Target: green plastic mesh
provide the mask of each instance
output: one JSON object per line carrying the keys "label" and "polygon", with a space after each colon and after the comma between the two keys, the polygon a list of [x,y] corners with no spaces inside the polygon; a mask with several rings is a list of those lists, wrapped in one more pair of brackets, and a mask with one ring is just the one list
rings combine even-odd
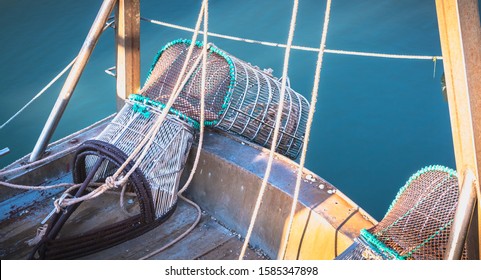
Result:
{"label": "green plastic mesh", "polygon": [[[265,147],[271,147],[276,115],[280,98],[281,82],[267,71],[262,71],[257,67],[238,59],[214,46],[209,46],[207,68],[205,125],[217,128],[240,136],[249,141]],[[141,95],[147,102],[156,102],[157,107],[165,106],[172,92],[186,58],[191,41],[180,39],[168,44],[158,53],[151,68],[148,79],[138,95],[132,97],[139,101]],[[309,104],[305,98],[287,86],[284,101],[285,107],[282,112],[280,134],[276,147],[276,151],[291,158],[296,158],[301,150],[306,126]],[[172,107],[170,111],[197,126],[200,119],[200,101],[202,65],[198,64],[191,77],[181,77],[188,80]],[[196,42],[192,56],[188,62],[188,70],[192,67],[201,54],[203,46],[201,42]]]}
{"label": "green plastic mesh", "polygon": [[[401,259],[434,260],[443,259],[448,241],[451,225],[453,221],[459,196],[458,179],[455,171],[441,166],[429,166],[415,173],[406,183],[399,192],[382,221],[369,230],[363,230],[352,246],[336,259]],[[465,248],[463,258],[467,256]]]}

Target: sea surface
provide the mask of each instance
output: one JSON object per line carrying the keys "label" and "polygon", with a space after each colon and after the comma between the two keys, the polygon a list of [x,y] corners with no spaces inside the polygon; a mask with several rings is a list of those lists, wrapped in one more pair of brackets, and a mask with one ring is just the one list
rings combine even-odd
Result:
{"label": "sea surface", "polygon": [[[442,60],[404,60],[325,54],[322,70],[318,102],[307,157],[307,168],[330,182],[377,219],[381,219],[398,190],[413,173],[427,165],[438,164],[455,168],[448,105],[441,92],[440,78],[443,72]],[[4,122],[27,102],[76,56],[101,4],[101,0],[0,0],[0,124]],[[441,54],[434,1],[404,0],[333,0],[326,46],[331,49],[384,53],[437,56]],[[96,48],[54,136],[54,140],[63,137],[115,112],[115,79],[105,74],[104,70],[115,64],[114,33],[110,28],[102,37]],[[283,0],[211,0],[209,10],[209,31],[257,40],[286,43],[293,1]],[[62,86],[64,77],[11,123],[0,131],[0,148],[9,147],[12,153],[0,159],[0,168],[31,151]],[[273,68],[275,76],[281,76],[284,53],[283,48],[269,47],[210,37],[211,41],[219,47],[240,58],[262,68]],[[141,16],[190,27],[194,27],[201,1],[169,1],[141,0]],[[319,47],[326,1],[320,0],[300,0],[294,45]],[[190,33],[141,22],[141,75],[144,82],[153,58],[158,50],[168,42],[178,38],[191,38]],[[310,99],[312,89],[317,53],[292,50],[290,59],[289,76],[292,88]]]}

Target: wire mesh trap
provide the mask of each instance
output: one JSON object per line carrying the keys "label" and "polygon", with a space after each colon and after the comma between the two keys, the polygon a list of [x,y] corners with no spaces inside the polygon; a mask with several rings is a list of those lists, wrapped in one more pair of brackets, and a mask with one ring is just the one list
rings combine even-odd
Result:
{"label": "wire mesh trap", "polygon": [[[172,115],[167,115],[166,119],[155,136],[153,144],[150,147],[147,154],[138,167],[144,175],[151,190],[156,216],[158,218],[168,211],[177,200],[177,190],[181,173],[184,167],[193,139],[194,131],[192,127]],[[159,118],[161,111],[156,108],[134,102],[128,101],[128,102],[102,133],[96,139],[111,144],[122,150],[125,154],[130,155],[139,144],[145,137],[152,125]],[[107,167],[101,176],[103,177],[111,175]]]}
{"label": "wire mesh trap", "polygon": [[[454,217],[459,196],[458,179],[455,171],[441,166],[429,166],[415,173],[400,190],[382,221],[369,230],[361,230],[361,234],[349,248],[335,259],[345,260],[394,259],[437,260],[443,259],[448,241],[451,227]],[[463,259],[467,258],[466,246],[463,253]]]}
{"label": "wire mesh trap", "polygon": [[[215,127],[240,136],[252,142],[265,147],[271,146],[276,116],[281,94],[281,82],[270,74],[221,50],[211,44],[208,49],[206,94],[205,125]],[[131,99],[148,103],[162,108],[173,93],[174,83],[179,78],[181,69],[186,59],[191,41],[179,39],[167,44],[157,55],[152,66],[147,80],[139,95],[132,95]],[[279,138],[276,144],[276,151],[293,159],[297,157],[301,149],[306,126],[309,104],[305,98],[290,88],[286,86]],[[200,99],[202,66],[199,62],[203,46],[201,42],[196,42],[193,53],[188,62],[188,69],[195,68],[186,85],[182,88],[178,98],[170,111],[198,127],[200,117]]]}
{"label": "wire mesh trap", "polygon": [[[41,258],[54,259],[65,259],[76,258],[96,252],[136,237],[157,226],[167,219],[173,212],[176,206],[179,181],[192,144],[195,130],[189,125],[175,116],[167,115],[145,156],[129,178],[125,186],[116,190],[119,194],[127,192],[135,194],[136,207],[132,213],[126,212],[127,217],[122,220],[114,222],[108,225],[102,225],[86,232],[65,238],[61,236],[56,238],[66,221],[80,204],[75,204],[67,208],[65,212],[56,213],[50,220],[46,236],[40,244],[36,247],[32,256],[37,255]],[[121,110],[96,139],[87,141],[79,147],[74,157],[73,168],[74,182],[83,184],[76,192],[71,192],[71,196],[79,197],[89,192],[88,187],[98,182],[103,183],[109,177],[113,175],[147,136],[148,132],[161,115],[161,110],[133,101],[128,101]],[[135,161],[131,161],[120,176],[124,176],[134,165]]]}

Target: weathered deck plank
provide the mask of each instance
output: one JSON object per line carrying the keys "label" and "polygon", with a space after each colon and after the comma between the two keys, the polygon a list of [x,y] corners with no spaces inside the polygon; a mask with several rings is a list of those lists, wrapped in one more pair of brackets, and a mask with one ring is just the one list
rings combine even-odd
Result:
{"label": "weathered deck plank", "polygon": [[[241,244],[236,235],[221,225],[209,215],[204,212],[198,225],[191,233],[174,245],[150,258],[155,260],[164,259],[178,260],[191,259],[237,259]],[[99,252],[84,257],[81,259],[109,259],[113,260],[126,259],[138,259],[170,242],[189,228],[196,218],[197,210],[180,200],[178,206],[174,213],[165,223],[150,231],[136,238]],[[0,244],[0,259],[25,259],[33,248],[27,245],[26,241],[34,237],[40,222],[52,209],[52,199],[48,199],[15,215],[1,223]],[[92,229],[101,225],[109,224],[126,218],[125,214],[119,209],[118,194],[105,194],[100,197],[83,204],[71,217],[59,235],[67,236]],[[263,258],[260,254],[250,250],[248,258],[258,259]],[[216,252],[220,250],[226,250],[226,252]],[[237,252],[233,252],[234,247]]]}
{"label": "weathered deck plank", "polygon": [[[212,250],[208,252],[201,256],[194,258],[200,260],[213,260],[217,259],[228,260],[238,260],[239,256],[243,243],[243,241],[235,236],[224,243]],[[244,257],[244,260],[267,260],[268,258],[260,253],[250,249],[248,249]]]}

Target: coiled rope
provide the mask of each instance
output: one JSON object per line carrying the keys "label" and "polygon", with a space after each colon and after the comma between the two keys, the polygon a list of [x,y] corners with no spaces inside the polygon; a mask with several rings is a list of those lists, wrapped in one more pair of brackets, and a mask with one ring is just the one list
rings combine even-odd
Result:
{"label": "coiled rope", "polygon": [[[106,179],[105,183],[91,192],[83,196],[70,198],[65,196],[56,200],[54,203],[57,212],[67,207],[81,202],[87,200],[92,199],[109,190],[125,186],[127,181],[130,176],[138,166],[147,153],[149,148],[153,142],[155,135],[159,130],[170,108],[179,94],[181,90],[188,81],[190,76],[198,65],[201,57],[199,57],[192,67],[187,75],[182,79],[182,75],[180,75],[174,87],[173,93],[170,97],[162,113],[141,143],[137,147],[118,170],[111,176]],[[35,190],[41,190],[64,187],[74,187],[77,185],[64,183],[50,186],[27,186],[14,184],[0,181],[0,185],[17,188]],[[181,73],[186,73],[188,62],[193,53],[194,43],[189,48],[186,59],[182,68]],[[137,160],[134,165],[124,176],[120,176],[128,164],[135,159]],[[8,174],[14,171],[11,170],[0,172],[0,175]],[[197,37],[198,31],[192,36],[194,41]],[[111,22],[104,27],[104,31],[113,23]],[[196,30],[199,30],[200,22],[196,26]],[[25,168],[25,166],[16,169],[16,170]],[[32,164],[36,164],[39,162],[34,162]]]}

